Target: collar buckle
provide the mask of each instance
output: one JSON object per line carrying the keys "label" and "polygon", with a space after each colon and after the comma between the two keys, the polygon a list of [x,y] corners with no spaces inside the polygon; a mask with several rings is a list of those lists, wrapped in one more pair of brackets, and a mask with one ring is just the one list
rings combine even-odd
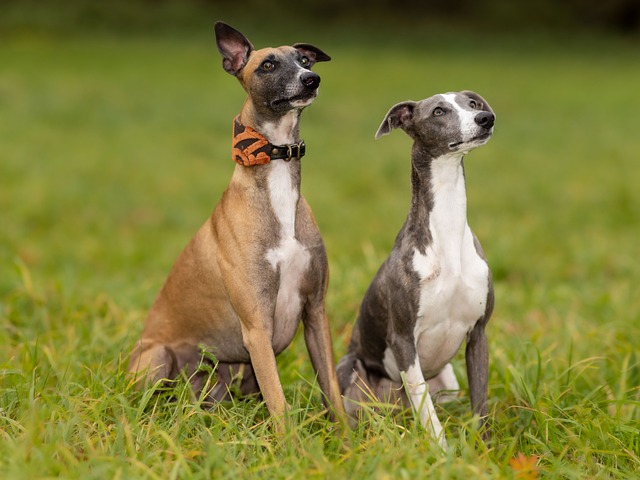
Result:
{"label": "collar buckle", "polygon": [[302,139],[299,143],[286,145],[287,151],[287,156],[282,158],[287,162],[294,158],[300,158],[305,155],[306,151],[306,145]]}

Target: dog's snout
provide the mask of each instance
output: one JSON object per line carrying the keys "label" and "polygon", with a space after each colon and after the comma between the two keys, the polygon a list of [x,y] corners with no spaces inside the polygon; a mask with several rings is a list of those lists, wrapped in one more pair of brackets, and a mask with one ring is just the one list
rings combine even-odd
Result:
{"label": "dog's snout", "polygon": [[484,128],[489,129],[493,127],[495,120],[495,114],[488,112],[480,112],[474,119],[476,124]]}
{"label": "dog's snout", "polygon": [[320,76],[313,72],[305,72],[300,78],[301,82],[306,88],[311,89],[315,89],[319,87],[320,81]]}

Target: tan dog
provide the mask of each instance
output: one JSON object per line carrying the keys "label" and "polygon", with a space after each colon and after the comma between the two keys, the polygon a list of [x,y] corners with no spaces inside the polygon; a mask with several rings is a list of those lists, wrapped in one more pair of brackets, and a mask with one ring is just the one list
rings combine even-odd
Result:
{"label": "tan dog", "polygon": [[[195,391],[211,401],[227,400],[232,389],[243,394],[261,393],[272,416],[277,418],[277,430],[282,431],[286,403],[276,366],[276,356],[290,344],[302,318],[306,344],[321,387],[333,418],[342,419],[343,410],[334,363],[330,330],[324,307],[324,300],[328,282],[328,263],[324,245],[310,208],[300,193],[301,156],[306,148],[299,135],[300,112],[315,99],[321,78],[309,69],[318,61],[327,61],[331,58],[313,45],[301,44],[256,50],[244,35],[222,22],[215,24],[217,46],[223,57],[223,68],[238,79],[249,95],[234,125],[234,158],[238,164],[227,189],[212,215],[199,230],[177,260],[148,316],[141,339],[132,353],[129,369],[148,384],[175,377],[184,371],[191,380]],[[216,364],[216,383],[206,391],[209,374],[201,368],[203,363]]]}

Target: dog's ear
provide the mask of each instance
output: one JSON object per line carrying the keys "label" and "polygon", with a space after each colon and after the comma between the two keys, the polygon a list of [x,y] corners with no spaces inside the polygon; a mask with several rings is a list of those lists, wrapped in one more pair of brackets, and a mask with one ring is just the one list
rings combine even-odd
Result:
{"label": "dog's ear", "polygon": [[295,48],[301,53],[309,59],[310,63],[308,66],[309,68],[313,66],[316,62],[326,61],[330,61],[331,57],[318,48],[313,45],[309,44],[301,43],[297,43],[292,46]]}
{"label": "dog's ear", "polygon": [[476,101],[478,110],[488,111],[494,113],[487,101],[483,97],[476,93],[469,90],[465,90],[460,92],[462,94]]}
{"label": "dog's ear", "polygon": [[250,54],[254,49],[250,41],[239,31],[222,22],[216,22],[214,27],[217,47],[223,57],[223,67],[225,71],[235,76],[242,70],[246,64]]}
{"label": "dog's ear", "polygon": [[416,103],[412,101],[407,101],[395,105],[389,110],[377,131],[374,138],[378,139],[382,136],[390,133],[393,128],[404,128],[412,121]]}

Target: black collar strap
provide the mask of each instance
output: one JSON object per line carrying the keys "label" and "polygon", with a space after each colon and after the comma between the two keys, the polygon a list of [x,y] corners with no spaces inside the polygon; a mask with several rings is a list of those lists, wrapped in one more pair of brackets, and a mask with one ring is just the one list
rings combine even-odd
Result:
{"label": "black collar strap", "polygon": [[303,140],[298,143],[286,145],[273,145],[261,134],[251,127],[241,124],[238,115],[234,120],[232,151],[232,157],[236,163],[245,166],[250,166],[267,164],[272,160],[281,159],[288,161],[294,158],[300,158],[305,155],[306,150],[306,146]]}
{"label": "black collar strap", "polygon": [[300,158],[304,156],[306,152],[306,145],[302,139],[299,143],[295,144],[281,145],[283,146],[273,145],[269,145],[272,147],[270,155],[271,160],[280,159],[287,161],[289,161],[294,158]]}

